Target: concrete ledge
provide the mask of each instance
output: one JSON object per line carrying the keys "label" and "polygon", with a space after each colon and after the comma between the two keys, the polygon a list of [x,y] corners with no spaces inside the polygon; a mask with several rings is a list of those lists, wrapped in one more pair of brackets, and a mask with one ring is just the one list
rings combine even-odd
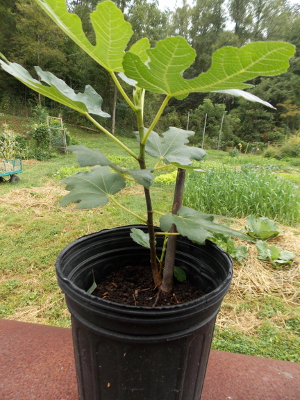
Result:
{"label": "concrete ledge", "polygon": [[[78,400],[71,334],[71,329],[32,324],[1,319],[0,324],[0,400]],[[201,400],[300,400],[300,364],[289,362],[217,351],[212,351],[210,357],[203,393]]]}

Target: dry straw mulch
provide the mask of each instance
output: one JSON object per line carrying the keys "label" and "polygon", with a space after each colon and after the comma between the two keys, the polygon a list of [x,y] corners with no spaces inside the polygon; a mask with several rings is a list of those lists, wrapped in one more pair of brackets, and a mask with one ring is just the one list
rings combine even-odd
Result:
{"label": "dry straw mulch", "polygon": [[58,206],[58,199],[64,195],[69,193],[63,189],[63,187],[58,186],[51,182],[42,187],[22,188],[11,191],[1,196],[0,197],[0,204],[6,204],[13,207],[24,208],[43,209],[50,210],[55,210]]}
{"label": "dry straw mulch", "polygon": [[[250,333],[261,325],[265,321],[258,315],[262,309],[264,301],[275,297],[288,306],[294,307],[299,309],[300,305],[300,230],[288,227],[280,226],[279,229],[281,233],[276,237],[268,240],[268,245],[272,244],[283,250],[291,251],[297,254],[291,265],[284,266],[280,269],[274,269],[270,262],[260,261],[257,257],[257,250],[254,244],[248,244],[249,253],[248,257],[241,266],[234,262],[234,276],[230,290],[223,303],[222,308],[217,320],[219,326],[233,327],[246,333]],[[271,318],[273,322],[279,326],[285,326],[284,321],[293,315],[290,313],[284,314],[278,310]],[[243,306],[246,300],[248,307],[245,310]],[[252,308],[248,305],[252,303]],[[240,241],[239,244],[245,244]]]}

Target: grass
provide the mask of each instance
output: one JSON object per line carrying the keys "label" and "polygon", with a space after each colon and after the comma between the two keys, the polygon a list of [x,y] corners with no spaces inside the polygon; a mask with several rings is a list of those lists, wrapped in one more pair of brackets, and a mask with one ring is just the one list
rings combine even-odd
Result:
{"label": "grass", "polygon": [[294,184],[281,177],[276,174],[256,169],[243,165],[240,170],[223,166],[216,168],[208,169],[205,174],[191,173],[188,178],[185,190],[185,205],[202,211],[208,213],[225,216],[239,218],[245,217],[252,214],[269,218],[274,219],[283,224],[290,225],[295,225],[300,222],[300,196],[296,192],[296,188]]}
{"label": "grass", "polygon": [[[63,187],[59,186],[59,180],[65,176],[66,170],[78,168],[77,163],[72,153],[43,162],[29,161],[24,163],[24,170],[20,175],[20,182],[16,184],[0,184],[0,191],[0,299],[0,317],[5,318],[65,327],[70,327],[70,318],[64,302],[64,297],[57,285],[54,267],[55,260],[60,250],[77,237],[102,229],[137,222],[125,212],[109,204],[102,208],[90,210],[74,210],[74,205],[59,208],[59,200],[64,193]],[[273,270],[268,263],[257,261],[254,244],[249,252],[254,254],[240,266],[235,265],[235,276],[230,292],[226,297],[219,315],[213,345],[215,349],[299,362],[300,346],[299,329],[300,301],[300,270],[299,255],[292,265],[277,271]],[[94,147],[101,143],[101,150],[107,155],[113,152],[117,157],[114,161],[122,164],[127,158],[126,152],[115,147],[102,135],[69,127],[70,132],[83,144]],[[130,185],[118,195],[118,199],[124,206],[133,207],[136,213],[144,214],[144,205],[141,190],[137,185]],[[280,226],[282,234],[270,241],[282,248],[300,253],[299,229]],[[154,185],[154,207],[168,213],[171,207],[172,183],[161,181]],[[236,164],[237,158],[230,157],[225,153],[217,152],[223,164],[234,167],[235,172],[242,164],[249,164],[250,155],[245,163]],[[218,166],[216,152],[209,152],[207,159],[202,165]],[[278,173],[290,173],[290,164],[276,166]],[[259,159],[264,166],[265,160],[256,156],[251,156],[251,164],[259,165]],[[234,221],[239,229],[245,225],[245,220]],[[128,144],[136,146],[135,139],[126,139]]]}

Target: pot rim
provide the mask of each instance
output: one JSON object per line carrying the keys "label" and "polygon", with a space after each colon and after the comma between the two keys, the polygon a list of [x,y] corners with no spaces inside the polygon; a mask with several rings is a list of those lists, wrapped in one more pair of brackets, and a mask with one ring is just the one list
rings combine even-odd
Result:
{"label": "pot rim", "polygon": [[[58,278],[63,284],[65,293],[69,292],[73,294],[73,301],[80,303],[84,302],[95,308],[101,307],[101,309],[110,312],[114,310],[123,314],[132,313],[137,316],[143,315],[146,310],[147,314],[152,316],[159,315],[163,312],[164,315],[171,315],[175,313],[182,312],[191,311],[195,308],[204,307],[209,300],[210,303],[218,300],[221,295],[225,295],[229,288],[228,283],[231,281],[233,273],[232,259],[225,251],[212,242],[208,241],[208,243],[202,246],[212,246],[219,249],[223,257],[231,264],[227,275],[223,281],[213,290],[196,299],[183,303],[167,306],[158,306],[154,307],[146,306],[137,306],[118,303],[98,297],[88,293],[83,289],[79,288],[75,283],[65,276],[58,267],[64,257],[67,253],[74,245],[84,241],[94,236],[98,236],[100,232],[104,233],[111,230],[109,229],[104,229],[104,230],[79,237],[67,245],[58,255],[56,263],[56,271]],[[122,229],[140,226],[141,227],[145,227],[145,225],[129,225],[125,226],[121,226],[111,229]],[[179,236],[185,240],[189,240],[181,235]]]}

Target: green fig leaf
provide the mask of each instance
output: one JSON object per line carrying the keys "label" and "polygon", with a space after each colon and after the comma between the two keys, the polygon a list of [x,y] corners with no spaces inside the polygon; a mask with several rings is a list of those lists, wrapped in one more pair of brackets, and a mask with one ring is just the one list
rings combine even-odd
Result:
{"label": "green fig leaf", "polygon": [[75,153],[77,157],[78,162],[81,167],[92,166],[100,165],[103,166],[107,166],[111,163],[109,159],[105,156],[99,150],[95,149],[94,150],[90,149],[83,145],[72,145],[67,147],[68,150]]}
{"label": "green fig leaf", "polygon": [[186,40],[178,36],[159,41],[154,49],[147,50],[150,60],[146,66],[137,55],[127,52],[123,63],[125,74],[136,81],[138,86],[153,92],[162,93],[182,99],[191,92],[207,92],[234,89],[241,89],[250,88],[251,85],[243,83],[259,76],[274,76],[286,71],[289,66],[288,60],[293,56],[295,49],[293,45],[282,42],[256,42],[248,44],[239,49],[232,47],[223,47],[213,54],[211,68],[206,72],[193,79],[188,80],[183,78],[182,73],[194,61],[195,53]]}
{"label": "green fig leaf", "polygon": [[154,179],[154,175],[152,173],[152,169],[144,169],[140,170],[128,170],[128,173],[140,184],[149,189],[152,184]]}
{"label": "green fig leaf", "polygon": [[133,44],[130,49],[130,53],[136,54],[140,59],[145,64],[149,57],[147,53],[147,50],[150,49],[150,45],[149,40],[148,38],[142,38]]}
{"label": "green fig leaf", "polygon": [[35,79],[20,65],[16,63],[5,62],[0,59],[0,64],[4,70],[19,80],[33,90],[51,99],[69,107],[81,113],[85,114],[89,113],[101,116],[102,117],[110,117],[110,115],[102,111],[101,109],[103,101],[102,97],[98,94],[95,91],[91,86],[87,85],[84,92],[76,94],[73,89],[69,87],[66,83],[51,73],[42,71],[39,67],[35,67],[37,73],[40,77],[42,81],[46,82],[48,86],[43,85],[42,83]]}
{"label": "green fig leaf", "polygon": [[87,38],[82,28],[82,23],[78,15],[67,12],[67,5],[65,0],[35,0],[41,7],[64,32],[79,46],[97,62],[110,72],[123,72],[122,63],[125,49],[129,40],[133,33],[130,23],[125,21],[122,13],[112,1],[105,1],[98,4],[95,11],[91,13],[91,21],[95,32],[96,40],[96,45],[91,44]]}
{"label": "green fig leaf", "polygon": [[193,131],[188,131],[173,127],[170,127],[169,130],[164,133],[162,138],[156,132],[152,131],[149,136],[145,149],[147,153],[154,157],[158,157],[166,163],[177,163],[181,165],[191,165],[191,158],[198,160],[201,160],[206,154],[203,149],[184,145],[189,142],[187,138],[195,134]]}
{"label": "green fig leaf", "polygon": [[115,194],[125,187],[125,179],[117,173],[111,173],[109,167],[96,166],[89,171],[80,171],[68,177],[62,181],[62,184],[66,184],[66,190],[71,192],[62,198],[60,204],[64,206],[72,202],[79,202],[76,208],[84,209],[87,208],[94,208],[106,204],[109,200],[109,196]]}
{"label": "green fig leaf", "polygon": [[236,237],[245,240],[251,240],[248,236],[240,232],[214,222],[214,216],[202,213],[187,207],[181,207],[176,215],[164,215],[160,220],[160,226],[163,231],[168,231],[173,224],[175,224],[178,232],[183,236],[187,237],[194,242],[198,244],[204,244],[207,238],[211,237],[212,233],[220,233],[232,237]]}

